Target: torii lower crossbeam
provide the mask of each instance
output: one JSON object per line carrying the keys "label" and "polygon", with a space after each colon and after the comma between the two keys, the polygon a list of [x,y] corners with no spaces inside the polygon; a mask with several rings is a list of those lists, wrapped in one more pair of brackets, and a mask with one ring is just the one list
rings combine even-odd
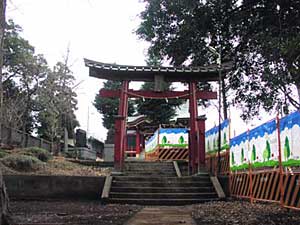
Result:
{"label": "torii lower crossbeam", "polygon": [[[149,91],[145,91],[135,90],[129,89],[131,90],[128,90],[127,94],[129,98],[159,98],[157,99],[171,98],[190,99],[190,92],[188,91],[167,91],[161,92]],[[217,92],[207,91],[195,91],[196,100],[197,99],[216,99],[217,97]],[[114,98],[119,98],[121,95],[121,90],[115,90],[101,89],[99,93],[101,98],[102,97]]]}

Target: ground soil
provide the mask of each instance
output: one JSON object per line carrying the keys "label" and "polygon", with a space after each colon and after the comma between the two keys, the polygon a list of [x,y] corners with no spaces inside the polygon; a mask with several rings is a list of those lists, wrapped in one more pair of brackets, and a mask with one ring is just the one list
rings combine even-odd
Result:
{"label": "ground soil", "polygon": [[4,175],[22,175],[20,174],[27,175],[52,175],[75,176],[105,176],[111,173],[111,168],[102,168],[98,167],[88,166],[81,165],[77,163],[67,161],[64,157],[54,157],[54,158],[45,163],[36,170],[35,171],[27,172],[23,172],[17,171],[11,168],[9,168],[0,163],[0,167]]}
{"label": "ground soil", "polygon": [[[123,205],[113,204],[103,205],[98,201],[15,201],[11,203],[11,209],[14,219],[17,224],[27,225],[32,224],[32,225],[63,224],[72,224],[107,225],[112,224],[119,225],[123,224],[144,207],[133,205]],[[217,202],[181,207],[182,213],[186,212],[192,212],[192,216],[198,225],[228,225],[240,224],[247,225],[296,225],[300,224],[300,212],[281,208],[278,204],[263,204],[257,203],[252,205],[248,202],[242,201],[234,201],[232,202]],[[188,225],[195,223],[190,223],[186,220],[177,220],[181,223]],[[149,217],[158,220],[158,216],[157,214]]]}
{"label": "ground soil", "polygon": [[98,201],[12,201],[11,206],[12,216],[14,220],[15,224],[30,225],[36,225],[41,224],[45,225],[56,224],[70,224],[77,225],[81,224],[96,225],[107,225],[111,224],[118,225],[124,224],[131,216],[141,209],[141,206],[129,205],[123,205],[111,204],[103,205]]}
{"label": "ground soil", "polygon": [[268,203],[264,204],[259,203],[251,204],[245,201],[235,201],[231,202],[215,202],[198,205],[193,206],[193,216],[196,221],[198,225],[208,224],[213,225],[232,225],[236,224],[251,225],[300,225],[300,211],[292,210],[285,209],[280,207],[279,204],[272,204]]}

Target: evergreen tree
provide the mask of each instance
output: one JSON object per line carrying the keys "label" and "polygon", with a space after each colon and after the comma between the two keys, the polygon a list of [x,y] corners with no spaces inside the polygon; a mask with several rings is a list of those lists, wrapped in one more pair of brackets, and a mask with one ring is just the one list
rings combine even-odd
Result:
{"label": "evergreen tree", "polygon": [[42,137],[52,141],[57,139],[57,137],[63,137],[65,133],[63,129],[67,129],[68,133],[68,138],[73,138],[74,131],[75,127],[79,126],[79,122],[77,120],[75,115],[75,111],[77,108],[77,96],[73,88],[75,79],[72,72],[66,64],[62,62],[58,62],[55,66],[52,71],[48,73],[46,78],[41,84],[41,88],[38,94],[37,100],[39,105],[39,111],[37,117],[39,123],[38,130],[38,134]]}
{"label": "evergreen tree", "polygon": [[[100,93],[95,96],[94,103],[94,105],[98,112],[102,114],[103,116],[103,126],[109,130],[114,128],[115,116],[119,115],[118,114],[119,105],[120,99],[118,98],[104,98],[100,97]],[[122,85],[121,81],[115,81],[109,80],[105,82],[104,83],[104,89],[113,90],[120,90],[122,86]],[[129,100],[128,109],[128,116],[132,116],[135,111],[134,106],[134,102],[131,100]]]}
{"label": "evergreen tree", "polygon": [[[5,94],[3,100],[4,108],[3,119],[4,125],[17,129],[21,129],[25,132],[31,132],[35,125],[33,114],[37,109],[35,100],[40,86],[40,82],[45,79],[46,75],[49,71],[47,63],[42,55],[36,55],[34,48],[28,41],[21,36],[22,28],[16,24],[10,19],[7,24],[4,40],[4,61],[3,86]],[[14,117],[10,116],[12,115],[17,115]]]}
{"label": "evergreen tree", "polygon": [[[163,99],[140,99],[136,100],[137,107],[137,111],[139,114],[147,116],[151,122],[158,125],[159,124],[169,124],[171,119],[175,117],[176,115],[176,109],[181,105],[183,101],[179,99],[171,99],[167,100]],[[142,85],[141,90],[154,90],[154,83],[152,82],[147,82]],[[164,90],[173,90],[170,83],[164,83]]]}
{"label": "evergreen tree", "polygon": [[271,156],[271,150],[269,141],[267,139],[266,143],[266,147],[263,153],[264,162],[265,161],[269,161]]}
{"label": "evergreen tree", "polygon": [[226,132],[224,132],[223,139],[223,144],[226,145],[227,143],[227,139]]}
{"label": "evergreen tree", "polygon": [[231,164],[234,165],[235,163],[234,157],[234,153],[232,151],[231,154]]}
{"label": "evergreen tree", "polygon": [[251,158],[253,163],[254,162],[256,161],[256,148],[254,144],[253,144]]}
{"label": "evergreen tree", "polygon": [[291,153],[290,148],[289,140],[287,136],[286,135],[284,146],[284,157],[286,162],[289,158]]}
{"label": "evergreen tree", "polygon": [[242,147],[241,152],[241,163],[245,162],[244,161],[244,149]]}

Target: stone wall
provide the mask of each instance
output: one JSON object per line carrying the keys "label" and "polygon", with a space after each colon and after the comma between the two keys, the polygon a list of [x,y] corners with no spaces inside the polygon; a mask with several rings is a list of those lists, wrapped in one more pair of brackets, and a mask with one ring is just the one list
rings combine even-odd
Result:
{"label": "stone wall", "polygon": [[114,161],[114,144],[104,144],[104,148],[103,157],[104,161]]}
{"label": "stone wall", "polygon": [[28,147],[38,147],[43,148],[51,152],[53,147],[53,144],[47,140],[36,137],[33,136],[27,133],[23,133],[22,131],[9,128],[2,126],[1,129],[1,142],[4,144],[11,146],[19,147],[23,146]]}
{"label": "stone wall", "polygon": [[224,176],[218,176],[218,179],[222,187],[224,192],[227,197],[230,196],[229,181],[229,176],[228,176],[222,175]]}
{"label": "stone wall", "polygon": [[4,175],[4,178],[9,196],[10,198],[15,199],[64,199],[68,198],[77,199],[100,199],[105,180],[105,177],[94,177],[72,176],[39,176],[17,175]]}

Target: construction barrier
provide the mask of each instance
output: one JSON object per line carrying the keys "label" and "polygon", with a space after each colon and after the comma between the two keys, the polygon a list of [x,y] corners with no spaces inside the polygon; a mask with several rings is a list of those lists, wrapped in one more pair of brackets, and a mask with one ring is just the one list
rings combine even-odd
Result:
{"label": "construction barrier", "polygon": [[300,191],[299,193],[300,185],[300,172],[286,172],[281,175],[279,170],[277,169],[275,170],[266,171],[240,172],[233,173],[230,175],[231,189],[231,196],[239,198],[248,198],[251,202],[256,201],[273,202],[280,203],[284,207],[296,209],[300,209]]}
{"label": "construction barrier", "polygon": [[[260,126],[236,136],[230,140],[230,150],[225,152],[223,150],[220,155],[220,159],[217,153],[208,152],[206,156],[206,165],[209,172],[213,174],[225,175],[229,175],[229,183],[231,196],[238,198],[243,198],[248,199],[252,202],[258,201],[275,202],[286,208],[296,209],[300,210],[300,115],[299,111],[297,111],[281,119],[277,118],[265,123]],[[212,140],[216,140],[216,133],[213,138]],[[218,163],[220,161],[220,167]]]}
{"label": "construction barrier", "polygon": [[158,147],[156,150],[150,153],[146,154],[146,160],[153,161],[159,160],[160,161],[164,161],[183,160],[188,160],[188,156],[189,152],[187,148],[163,148]]}
{"label": "construction barrier", "polygon": [[150,139],[146,142],[145,147],[145,156],[146,160],[158,160],[162,161],[183,160],[188,160],[188,156],[189,152],[188,147],[188,130],[185,128],[159,128]]}
{"label": "construction barrier", "polygon": [[[219,158],[218,153],[210,154],[206,154],[206,162],[205,164],[207,169],[209,173],[214,175],[218,174],[223,175],[229,175],[230,171],[229,160],[229,148],[228,150],[220,152],[220,160]],[[218,163],[220,161],[220,169]]]}

